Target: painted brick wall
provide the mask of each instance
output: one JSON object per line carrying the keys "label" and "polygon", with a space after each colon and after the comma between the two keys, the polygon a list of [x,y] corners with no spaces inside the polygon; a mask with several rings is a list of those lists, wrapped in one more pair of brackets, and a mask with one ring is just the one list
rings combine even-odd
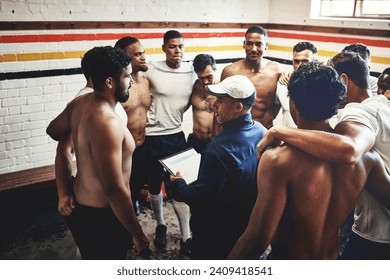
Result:
{"label": "painted brick wall", "polygon": [[268,8],[269,0],[222,0],[204,1],[182,0],[71,0],[1,0],[1,12],[2,20],[7,21],[28,21],[32,20],[41,21],[76,21],[80,20],[99,21],[182,21],[207,22],[257,22],[260,17],[262,21],[268,21]]}
{"label": "painted brick wall", "polygon": [[79,89],[83,87],[85,83],[83,75],[74,75],[72,76],[62,76],[50,78],[39,78],[20,80],[6,80],[0,82],[0,174],[8,173],[31,168],[53,164],[56,144],[48,138],[45,132],[47,126],[50,120],[63,110],[69,100],[73,98],[76,92],[75,88]]}
{"label": "painted brick wall", "polygon": [[[65,1],[51,0],[2,0],[0,8],[0,21],[74,21],[105,21],[185,21],[208,22],[267,22],[269,13],[275,23],[278,14],[273,7],[274,1],[264,0],[247,0],[243,1],[229,0],[202,1],[182,0],[125,0],[69,0]],[[56,144],[44,133],[48,123],[63,110],[65,106],[85,84],[84,77],[80,75],[0,80],[0,174],[53,164]],[[54,41],[12,42],[0,42],[0,73],[6,73],[76,68],[80,67],[80,62],[83,52],[97,45],[113,45],[117,39],[77,40],[66,41],[59,39]],[[244,57],[242,47],[244,29],[234,30],[187,29],[179,31],[190,33],[214,32],[214,35],[200,38],[185,38],[186,47],[185,60],[192,60],[195,55],[201,52],[209,53],[218,59]],[[145,33],[163,33],[168,29],[122,29],[98,30],[90,29],[88,30],[56,30],[0,31],[0,37],[9,35],[16,36],[55,35],[55,36],[81,34],[99,35],[103,33],[125,35]],[[291,48],[300,38],[292,39],[284,36],[270,36],[270,48],[267,55],[291,60]],[[161,50],[162,38],[140,40],[148,51],[147,60],[162,60],[164,56]],[[321,56],[322,61],[328,59],[331,54],[341,49],[344,44],[318,41],[316,45],[325,55]],[[374,56],[389,59],[390,54],[387,48],[372,46],[371,50]],[[191,111],[185,114],[184,130],[187,135],[192,128]],[[299,18],[300,7],[310,5],[310,0],[299,0],[294,2],[298,12],[293,14]],[[375,71],[383,71],[384,63],[371,65]],[[220,36],[227,32],[238,32],[239,35]],[[296,34],[308,35],[304,32],[292,32]],[[380,40],[390,40],[387,38],[373,38]],[[218,65],[220,70],[226,65]],[[282,17],[278,23],[283,23]]]}

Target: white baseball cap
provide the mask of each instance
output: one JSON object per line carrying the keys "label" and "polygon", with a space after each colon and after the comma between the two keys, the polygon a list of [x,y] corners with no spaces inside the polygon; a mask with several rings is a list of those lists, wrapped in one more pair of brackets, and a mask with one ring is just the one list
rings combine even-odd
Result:
{"label": "white baseball cap", "polygon": [[252,82],[246,76],[242,75],[236,75],[225,78],[220,84],[210,85],[206,86],[211,95],[218,96],[229,96],[235,99],[246,99],[256,94],[256,90]]}

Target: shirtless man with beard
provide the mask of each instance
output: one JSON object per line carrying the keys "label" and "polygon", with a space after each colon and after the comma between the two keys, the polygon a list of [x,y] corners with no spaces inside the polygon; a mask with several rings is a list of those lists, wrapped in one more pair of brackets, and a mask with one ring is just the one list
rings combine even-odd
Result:
{"label": "shirtless man with beard", "polygon": [[121,50],[110,47],[97,47],[93,58],[90,63],[91,78],[95,89],[92,93],[78,97],[68,104],[62,113],[55,118],[49,125],[46,132],[52,138],[57,141],[71,133],[74,145],[78,170],[73,186],[76,201],[75,207],[70,215],[65,217],[83,259],[125,259],[129,248],[133,243],[136,254],[148,249],[149,243],[135,215],[132,204],[129,183],[132,162],[131,157],[135,147],[133,138],[115,111],[116,102],[125,102],[128,98],[128,90],[131,85],[131,58]]}

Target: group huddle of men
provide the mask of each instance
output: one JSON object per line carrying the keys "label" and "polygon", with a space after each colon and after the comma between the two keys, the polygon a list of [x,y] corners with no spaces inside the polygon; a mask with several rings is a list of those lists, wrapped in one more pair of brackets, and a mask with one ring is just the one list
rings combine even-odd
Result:
{"label": "group huddle of men", "polygon": [[[253,26],[246,31],[243,46],[247,57],[224,67],[219,81],[215,59],[207,54],[198,54],[192,63],[183,61],[184,37],[174,29],[165,33],[162,47],[166,60],[146,62],[144,46],[134,36],[118,39],[114,47],[96,47],[86,52],[82,60],[82,69],[88,84],[48,126],[47,133],[58,142],[55,166],[59,201],[58,210],[65,218],[83,259],[126,259],[129,248],[139,255],[150,254],[149,242],[137,218],[141,188],[147,183],[150,196],[150,204],[157,223],[154,241],[155,248],[164,248],[167,242],[161,186],[163,181],[172,194],[172,202],[181,230],[181,249],[193,259],[259,259],[267,251],[269,259],[390,259],[390,144],[390,108],[389,93],[390,75],[388,67],[377,81],[378,89],[369,83],[369,51],[363,44],[353,44],[324,64],[316,60],[316,47],[309,42],[299,42],[293,49],[293,73],[284,73],[281,64],[263,58],[268,46],[268,33],[262,26]],[[197,181],[188,185],[179,172],[169,178],[158,160],[185,150],[191,146],[202,155]],[[352,211],[355,211],[351,238],[342,253],[339,247],[339,231]],[[193,113],[193,130],[186,140],[182,127],[183,114],[190,106]],[[282,107],[283,126],[273,126],[273,122]],[[72,177],[72,153],[76,155],[77,175]],[[344,108],[339,114],[341,121],[334,125],[329,121],[338,113],[338,108]],[[368,53],[368,59],[360,53],[362,49]]]}

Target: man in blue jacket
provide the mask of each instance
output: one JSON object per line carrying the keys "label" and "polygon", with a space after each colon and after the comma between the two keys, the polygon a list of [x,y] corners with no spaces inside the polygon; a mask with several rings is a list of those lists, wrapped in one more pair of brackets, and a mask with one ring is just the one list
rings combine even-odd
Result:
{"label": "man in blue jacket", "polygon": [[180,175],[180,169],[176,176],[171,177],[171,186],[174,198],[183,201],[191,207],[191,228],[193,236],[192,242],[192,259],[225,259],[235,243],[246,228],[257,194],[256,172],[257,168],[256,145],[267,131],[260,123],[253,121],[250,112],[256,97],[256,91],[252,82],[246,76],[236,75],[227,78],[219,84],[207,86],[208,91],[217,98],[213,106],[217,122],[222,125],[222,132],[210,142],[202,154],[198,178],[196,185],[188,185]]}

